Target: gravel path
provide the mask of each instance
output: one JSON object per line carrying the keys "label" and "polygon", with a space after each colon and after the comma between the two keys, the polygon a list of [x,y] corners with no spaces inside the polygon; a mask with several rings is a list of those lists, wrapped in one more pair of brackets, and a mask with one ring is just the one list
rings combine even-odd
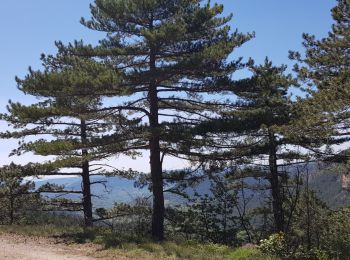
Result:
{"label": "gravel path", "polygon": [[53,240],[43,238],[25,237],[17,235],[0,234],[0,259],[13,260],[90,260],[97,259],[88,256],[93,250],[91,246],[87,245],[69,245],[57,243]]}

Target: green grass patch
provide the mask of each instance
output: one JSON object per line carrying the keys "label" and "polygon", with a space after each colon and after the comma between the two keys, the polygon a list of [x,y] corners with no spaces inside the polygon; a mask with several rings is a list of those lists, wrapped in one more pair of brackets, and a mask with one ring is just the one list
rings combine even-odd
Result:
{"label": "green grass patch", "polygon": [[241,260],[258,260],[262,259],[267,260],[276,260],[279,258],[272,256],[268,256],[261,253],[257,248],[253,247],[241,247],[236,249],[230,253],[230,259]]}
{"label": "green grass patch", "polygon": [[242,260],[246,259],[249,260],[277,260],[278,258],[263,255],[259,250],[253,247],[249,248],[243,247],[235,249],[222,245],[208,243],[206,244],[190,241],[181,243],[177,243],[168,241],[161,243],[146,242],[144,243],[122,243],[115,247],[110,248],[115,254],[144,259],[178,259],[201,260],[199,259],[208,260],[235,260],[233,259]]}

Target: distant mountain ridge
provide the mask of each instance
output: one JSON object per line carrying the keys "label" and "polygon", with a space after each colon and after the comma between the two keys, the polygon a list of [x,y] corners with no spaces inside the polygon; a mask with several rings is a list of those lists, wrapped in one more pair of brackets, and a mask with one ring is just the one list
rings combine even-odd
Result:
{"label": "distant mountain ridge", "polygon": [[[93,195],[92,200],[94,208],[109,208],[113,207],[114,203],[126,202],[127,203],[132,201],[136,198],[142,196],[149,196],[150,192],[146,189],[139,189],[134,186],[134,181],[118,177],[91,176],[91,182],[105,182],[92,185],[91,191]],[[36,189],[48,182],[59,185],[64,185],[66,190],[75,191],[81,190],[81,177],[77,176],[77,177],[64,178],[45,180],[36,180]],[[82,196],[75,194],[65,195],[66,198],[74,199],[78,199]]]}
{"label": "distant mountain ridge", "polygon": [[[342,206],[350,206],[350,175],[339,173],[330,168],[314,164],[310,164],[307,168],[309,172],[309,184],[310,188],[316,191],[318,195],[326,204],[332,208],[336,208]],[[119,177],[91,176],[91,182],[98,182],[105,181],[105,183],[92,185],[92,192],[94,195],[92,199],[94,208],[112,208],[115,202],[122,202],[129,203],[138,197],[151,197],[151,192],[146,188],[140,189],[134,186],[134,181]],[[67,190],[81,190],[81,177],[76,177],[46,180],[37,180],[36,183],[37,188],[48,182],[60,185],[65,185]],[[200,194],[210,194],[210,184],[208,180],[205,180],[193,188],[189,188],[185,191],[191,196],[196,192]],[[174,204],[183,203],[185,200],[179,196],[167,193],[165,196],[166,204]],[[256,204],[260,202],[263,195],[257,193],[252,204]],[[64,197],[75,199],[79,199],[79,196],[75,194],[71,194]]]}

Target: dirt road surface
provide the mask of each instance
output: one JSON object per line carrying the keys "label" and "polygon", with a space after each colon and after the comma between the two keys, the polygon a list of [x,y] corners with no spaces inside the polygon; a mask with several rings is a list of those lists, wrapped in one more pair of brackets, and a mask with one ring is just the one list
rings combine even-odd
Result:
{"label": "dirt road surface", "polygon": [[95,249],[90,245],[70,245],[59,243],[53,240],[43,238],[25,237],[17,235],[0,234],[0,260],[90,260],[97,259],[90,256]]}

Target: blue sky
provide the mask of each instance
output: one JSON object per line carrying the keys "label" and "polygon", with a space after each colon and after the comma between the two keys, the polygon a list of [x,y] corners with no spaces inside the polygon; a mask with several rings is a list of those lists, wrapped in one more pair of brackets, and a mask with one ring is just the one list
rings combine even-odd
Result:
{"label": "blue sky", "polygon": [[[20,94],[16,87],[14,76],[24,77],[29,65],[36,69],[40,68],[40,62],[39,58],[41,53],[55,53],[54,41],[60,40],[66,43],[75,40],[83,39],[87,43],[97,43],[99,39],[103,38],[103,34],[91,31],[79,24],[80,17],[90,18],[89,9],[90,0],[1,0],[0,32],[2,36],[0,42],[0,84],[1,88],[0,103],[0,112],[4,112],[8,99],[29,103],[31,99]],[[330,10],[336,3],[334,0],[218,0],[216,1],[225,5],[225,14],[233,13],[234,17],[231,23],[232,28],[244,32],[256,32],[256,37],[235,52],[234,56],[253,57],[259,64],[267,55],[275,64],[282,64],[293,65],[288,59],[288,50],[295,50],[302,51],[301,36],[303,32],[314,34],[318,37],[324,37],[330,29],[332,22]],[[5,140],[0,140],[0,165],[12,160],[7,158],[8,151],[15,147],[16,142]],[[30,155],[23,158],[13,160],[18,162],[26,162],[34,159]],[[148,158],[139,161],[139,168],[147,167]],[[125,159],[125,167],[135,163]],[[5,124],[0,121],[0,131],[5,129]]]}

